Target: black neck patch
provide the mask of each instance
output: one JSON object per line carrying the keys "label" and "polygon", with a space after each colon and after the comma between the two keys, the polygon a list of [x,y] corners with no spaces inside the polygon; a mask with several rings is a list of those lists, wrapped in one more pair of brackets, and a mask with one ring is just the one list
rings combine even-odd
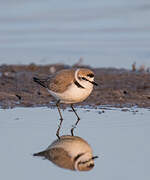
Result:
{"label": "black neck patch", "polygon": [[78,160],[81,156],[85,154],[86,153],[82,153],[80,154],[79,154],[74,158],[74,162]]}
{"label": "black neck patch", "polygon": [[86,88],[84,87],[76,81],[74,81],[74,84],[79,88]]}

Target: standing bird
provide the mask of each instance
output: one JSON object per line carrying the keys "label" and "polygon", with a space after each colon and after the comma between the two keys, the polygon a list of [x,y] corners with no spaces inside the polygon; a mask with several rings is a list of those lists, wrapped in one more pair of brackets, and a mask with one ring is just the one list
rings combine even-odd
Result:
{"label": "standing bird", "polygon": [[60,109],[60,103],[72,104],[71,105],[71,107],[77,118],[77,120],[74,127],[71,130],[72,137],[73,135],[74,128],[76,127],[80,119],[73,106],[74,103],[82,102],[84,100],[90,95],[93,89],[93,85],[96,85],[97,87],[97,83],[95,82],[94,81],[94,74],[90,69],[84,68],[80,68],[76,69],[68,69],[62,70],[49,77],[45,79],[40,79],[36,77],[32,77],[34,81],[42,86],[47,89],[50,94],[57,100],[56,105],[57,106],[60,117],[60,123],[56,134],[59,139],[59,133],[62,123],[63,120],[62,115]]}

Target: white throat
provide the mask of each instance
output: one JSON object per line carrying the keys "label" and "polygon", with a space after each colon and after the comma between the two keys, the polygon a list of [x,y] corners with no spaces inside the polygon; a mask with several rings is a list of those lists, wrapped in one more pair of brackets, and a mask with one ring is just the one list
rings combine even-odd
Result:
{"label": "white throat", "polygon": [[82,86],[86,89],[93,89],[93,84],[88,81],[82,80],[81,81],[78,77],[78,73],[80,69],[77,69],[75,72],[75,80]]}
{"label": "white throat", "polygon": [[[82,162],[81,163],[83,162],[84,165],[84,162],[91,160],[92,163],[94,161],[90,158],[92,158],[92,153],[90,152],[88,152],[84,154],[80,157],[79,157],[77,161],[75,162],[74,167],[76,170],[80,170],[78,168],[78,163]],[[85,165],[86,167],[86,162]]]}
{"label": "white throat", "polygon": [[78,75],[78,73],[80,69],[77,69],[75,72],[75,79],[77,82],[81,82],[80,81],[77,75]]}

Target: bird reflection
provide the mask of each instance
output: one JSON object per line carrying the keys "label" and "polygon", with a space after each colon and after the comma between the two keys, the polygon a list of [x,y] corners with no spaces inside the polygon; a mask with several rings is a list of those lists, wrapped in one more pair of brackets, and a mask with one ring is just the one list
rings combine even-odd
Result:
{"label": "bird reflection", "polygon": [[93,153],[91,147],[85,140],[80,137],[76,136],[75,136],[66,135],[62,136],[58,139],[52,142],[50,146],[45,150],[41,152],[33,154],[33,156],[40,156],[51,161],[52,162],[56,165],[62,168],[73,170],[83,171],[87,171],[91,170],[94,166],[94,159],[98,158],[98,156],[93,156]]}

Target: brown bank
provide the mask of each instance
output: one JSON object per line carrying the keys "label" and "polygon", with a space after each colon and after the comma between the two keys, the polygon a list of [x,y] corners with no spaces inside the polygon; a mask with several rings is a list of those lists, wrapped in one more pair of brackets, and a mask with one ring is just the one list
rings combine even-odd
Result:
{"label": "brown bank", "polygon": [[[90,68],[95,72],[96,77],[95,81],[100,85],[95,88],[91,95],[83,102],[76,105],[86,106],[84,105],[89,105],[95,108],[101,105],[108,105],[116,107],[129,107],[133,106],[144,107],[150,108],[150,73],[144,71],[133,71],[122,69],[106,68]],[[54,107],[53,101],[54,101],[53,97],[47,92],[48,91],[32,81],[33,76],[37,76],[42,77],[52,74],[62,69],[71,68],[70,66],[59,64],[49,65],[43,66],[31,64],[32,65],[4,65],[0,66],[0,108],[26,107],[32,107],[43,106]],[[78,67],[77,65],[72,67]],[[81,66],[84,67],[91,67],[85,66]]]}

